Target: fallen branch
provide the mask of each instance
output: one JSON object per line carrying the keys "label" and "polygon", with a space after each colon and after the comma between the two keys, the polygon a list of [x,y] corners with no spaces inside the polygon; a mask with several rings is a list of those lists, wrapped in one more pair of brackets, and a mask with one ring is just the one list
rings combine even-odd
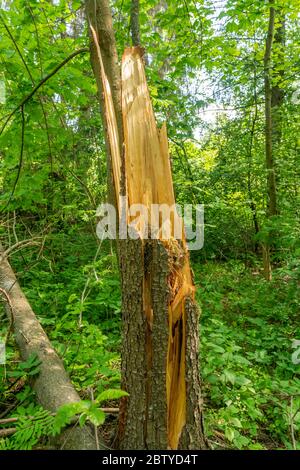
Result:
{"label": "fallen branch", "polygon": [[[80,401],[80,397],[71,382],[65,370],[61,360],[53,348],[48,338],[36,317],[30,305],[20,287],[13,271],[5,256],[3,256],[5,252],[0,243],[0,257],[2,260],[0,263],[0,286],[2,290],[6,292],[5,298],[7,306],[7,311],[10,316],[10,308],[13,312],[13,329],[16,342],[20,351],[21,357],[25,362],[31,355],[36,355],[40,361],[40,371],[38,376],[34,380],[32,384],[37,396],[38,402],[46,409],[54,413],[63,405]],[[66,429],[61,436],[65,443],[63,448],[80,450],[91,449],[96,449],[95,439],[87,425],[80,429],[76,426],[71,429]],[[7,300],[8,295],[10,300],[10,306]]]}
{"label": "fallen branch", "polygon": [[4,289],[0,288],[0,294],[3,296],[7,306],[8,306],[10,314],[9,317],[9,326],[5,339],[5,344],[6,344],[12,330],[13,326],[14,317],[13,316],[13,310],[10,298],[6,291]]}
{"label": "fallen branch", "polygon": [[15,433],[18,430],[15,428],[9,428],[1,430],[0,431],[0,438],[4,438],[9,436]]}

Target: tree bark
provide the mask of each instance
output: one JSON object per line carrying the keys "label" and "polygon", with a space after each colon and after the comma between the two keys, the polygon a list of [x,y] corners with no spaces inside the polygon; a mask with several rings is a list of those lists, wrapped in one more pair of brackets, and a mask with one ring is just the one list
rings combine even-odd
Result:
{"label": "tree bark", "polygon": [[274,51],[276,54],[276,60],[275,69],[273,74],[275,83],[273,84],[271,92],[272,94],[271,100],[272,118],[272,130],[273,150],[276,161],[276,156],[280,149],[280,145],[282,136],[282,111],[281,107],[284,101],[284,94],[283,83],[285,72],[284,66],[285,58],[285,40],[286,36],[285,19],[284,15],[281,10],[278,10],[276,16],[278,22],[275,22],[274,45]]}
{"label": "tree bark", "polygon": [[141,43],[140,33],[139,12],[140,9],[139,0],[131,0],[131,6],[130,25],[131,29],[132,45],[135,46],[139,46]]}
{"label": "tree bark", "polygon": [[270,8],[268,32],[266,42],[264,61],[265,100],[265,152],[266,158],[267,178],[268,186],[267,184],[268,204],[267,215],[272,216],[277,214],[277,202],[276,185],[275,170],[273,150],[272,128],[272,66],[271,62],[272,56],[272,50],[274,38],[275,22],[275,15],[274,0],[270,0],[271,7]]}
{"label": "tree bark", "polygon": [[[281,82],[284,76],[283,64],[284,60],[285,29],[285,20],[282,12],[276,13],[274,0],[270,0],[269,22],[264,59],[265,104],[265,147],[267,178],[267,218],[270,219],[278,214],[276,162],[275,160],[280,148],[282,128],[281,106],[284,99],[284,93]],[[273,229],[267,234],[267,239],[263,245],[263,256],[264,276],[269,282],[272,278],[271,253],[272,241],[277,236]],[[272,65],[272,58],[275,48],[277,53],[277,63]],[[279,69],[276,73],[276,64]],[[278,18],[279,24],[275,23]]]}
{"label": "tree bark", "polygon": [[[253,151],[253,147],[255,136],[255,131],[258,118],[257,88],[257,72],[255,67],[254,72],[254,105],[255,107],[254,114],[250,131],[250,141],[248,155],[248,163],[247,182],[247,186],[249,198],[250,203],[249,204],[252,215],[253,226],[255,235],[259,234],[259,222],[258,220],[256,203],[253,196],[252,185],[252,171]],[[255,240],[254,247],[254,251],[257,252],[258,250],[258,244]]]}
{"label": "tree bark", "polygon": [[[270,0],[269,20],[264,59],[264,73],[265,95],[265,154],[267,174],[267,219],[277,214],[277,205],[276,182],[273,149],[272,124],[272,50],[274,38],[275,20],[275,15],[274,0]],[[272,279],[272,271],[270,251],[270,235],[267,233],[267,238],[262,245],[263,253],[263,266],[265,279],[269,281]]]}
{"label": "tree bark", "polygon": [[[71,403],[80,401],[80,397],[72,385],[61,360],[53,348],[46,334],[40,324],[19,285],[12,269],[6,258],[2,258],[4,251],[0,243],[0,287],[3,289],[10,300],[11,312],[8,304],[7,307],[7,313],[12,323],[15,339],[21,354],[21,356],[24,361],[33,354],[37,356],[41,362],[40,367],[40,371],[37,377],[33,382],[33,388],[36,393],[38,401],[43,407],[51,412],[56,412],[60,406]],[[73,427],[64,431],[59,438],[55,440],[58,447],[62,444],[64,449],[76,449],[81,450],[96,449],[96,443],[91,431],[88,426],[81,428]]]}
{"label": "tree bark", "polygon": [[[106,147],[107,165],[108,199],[110,203],[117,207],[117,201],[119,195],[116,191],[112,166],[111,148],[108,137],[107,122],[105,112],[104,93],[101,76],[101,69],[97,49],[90,26],[92,26],[97,34],[97,38],[104,67],[110,87],[118,131],[120,156],[123,154],[122,144],[123,138],[123,130],[121,106],[121,101],[120,68],[112,22],[112,18],[109,1],[105,0],[85,0],[85,9],[88,25],[88,29],[90,37],[90,43],[91,63],[96,81],[99,94],[101,116]],[[125,182],[120,182],[123,188]]]}

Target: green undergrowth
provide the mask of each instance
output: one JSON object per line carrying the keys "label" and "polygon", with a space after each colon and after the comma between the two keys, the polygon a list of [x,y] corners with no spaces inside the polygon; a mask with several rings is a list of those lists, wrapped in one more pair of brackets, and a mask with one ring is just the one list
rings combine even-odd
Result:
{"label": "green undergrowth", "polygon": [[[194,263],[197,297],[201,309],[201,371],[203,387],[206,434],[212,448],[263,449],[285,449],[300,448],[300,365],[293,363],[292,357],[298,357],[292,343],[300,337],[299,308],[299,266],[295,264],[274,270],[274,280],[270,283],[265,282],[255,264],[249,267],[240,261]],[[38,258],[35,250],[25,250],[13,257],[12,263],[28,299],[57,351],[61,356],[75,386],[84,402],[108,389],[120,389],[120,292],[117,260],[110,246],[105,242],[97,248],[95,241],[85,232],[77,234],[57,234],[48,240],[45,248]],[[33,430],[28,442],[21,433],[21,443],[13,437],[7,438],[2,446],[9,448],[29,448],[48,432],[51,421],[47,414],[43,417],[30,386],[30,378],[38,372],[38,366],[33,357],[30,363],[21,363],[12,336],[6,347],[7,363],[2,369],[0,413],[5,417],[41,415],[45,423],[37,428],[38,440]],[[117,401],[110,402],[117,407]]]}
{"label": "green undergrowth", "polygon": [[195,266],[197,287],[197,297],[202,308],[201,323],[201,369],[203,384],[206,430],[213,447],[231,447],[241,449],[300,448],[300,364],[295,364],[297,357],[293,344],[295,340],[300,339],[299,304],[299,266],[295,265],[274,271],[274,280],[270,283],[266,282],[255,268],[245,268],[244,264],[236,261],[221,264],[213,263]]}

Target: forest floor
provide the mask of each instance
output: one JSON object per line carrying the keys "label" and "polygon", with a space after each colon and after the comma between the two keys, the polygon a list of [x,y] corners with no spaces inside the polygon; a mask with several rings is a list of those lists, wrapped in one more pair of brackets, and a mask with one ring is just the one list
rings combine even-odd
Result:
{"label": "forest floor", "polygon": [[[201,307],[201,370],[204,401],[204,419],[206,434],[212,449],[232,448],[241,449],[266,449],[299,448],[300,414],[300,365],[293,363],[293,341],[300,339],[299,308],[299,266],[295,265],[275,269],[273,281],[269,283],[264,280],[259,269],[260,260],[253,258],[250,266],[236,259],[225,262],[193,260],[198,302]],[[13,264],[27,297],[54,345],[62,357],[74,384],[83,399],[89,399],[92,389],[95,395],[106,389],[118,388],[120,384],[120,298],[119,279],[116,258],[108,246],[103,245],[98,256],[94,259],[95,241],[89,237],[74,234],[71,242],[65,243],[65,235],[56,235],[38,259],[33,251],[24,251],[13,258]],[[11,337],[7,349],[7,364],[1,383],[0,415],[5,417],[33,415],[37,406],[29,382],[32,370],[36,367],[35,363],[20,363],[17,351]],[[113,433],[116,420],[112,417],[107,420],[104,430],[109,441]]]}

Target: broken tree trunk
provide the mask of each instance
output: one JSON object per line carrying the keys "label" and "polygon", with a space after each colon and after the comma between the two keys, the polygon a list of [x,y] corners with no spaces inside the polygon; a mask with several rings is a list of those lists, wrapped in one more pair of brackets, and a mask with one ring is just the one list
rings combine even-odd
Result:
{"label": "broken tree trunk", "polygon": [[[61,360],[53,348],[46,334],[40,324],[19,285],[12,269],[4,254],[3,248],[0,243],[0,287],[4,290],[10,301],[7,311],[11,321],[15,339],[20,351],[21,356],[24,361],[33,354],[37,356],[41,363],[39,375],[34,379],[33,386],[37,396],[38,402],[46,409],[52,412],[56,412],[60,406],[71,403],[80,401],[80,397],[72,385]],[[82,428],[71,427],[64,431],[58,439],[57,444],[65,449],[83,450],[96,449],[96,444],[94,436],[88,426]],[[11,314],[10,307],[12,311],[12,319]]]}
{"label": "broken tree trunk", "polygon": [[[136,251],[137,259],[133,260],[130,252],[121,253],[123,284],[124,323],[130,326],[123,338],[123,385],[130,394],[121,418],[122,448],[133,445],[133,435],[142,448],[157,449],[185,447],[201,448],[204,444],[201,427],[200,392],[197,343],[190,342],[191,334],[197,335],[198,323],[198,313],[194,300],[194,287],[182,224],[176,212],[168,148],[166,124],[159,131],[155,120],[146,80],[141,48],[136,47],[126,49],[122,61],[122,106],[125,152],[125,165],[128,209],[127,223],[135,226],[139,237]],[[137,336],[144,339],[140,368],[136,370],[136,345],[133,340]],[[135,204],[142,204],[147,211],[139,217],[137,224],[131,211]],[[155,217],[152,211],[153,205],[157,205],[167,212]],[[137,306],[143,321],[136,323],[134,315],[128,319],[129,313],[136,312]],[[137,378],[142,389],[140,394],[133,398]],[[132,296],[133,278],[141,289]],[[190,330],[187,320],[187,313],[196,328],[194,333]],[[195,387],[197,393],[193,395],[191,388]],[[137,406],[140,420],[136,420]],[[133,242],[128,241],[128,248]]]}
{"label": "broken tree trunk", "polygon": [[[115,55],[109,47],[111,60],[105,62],[103,57],[109,55],[102,49],[108,46],[102,41],[112,36],[112,24],[107,15],[107,1],[100,0],[95,3],[99,8],[98,13],[101,17],[101,7],[105,13],[105,17],[93,20],[94,25],[102,25],[98,31],[89,23],[94,43],[91,58],[101,96],[101,109],[105,127],[118,211],[120,219],[125,215],[126,228],[135,234],[135,239],[118,240],[122,288],[122,342],[122,386],[130,395],[121,401],[117,445],[122,449],[196,449],[207,448],[203,434],[198,356],[198,311],[194,299],[194,288],[183,229],[175,231],[176,222],[180,220],[175,210],[163,218],[170,230],[170,236],[166,237],[163,228],[153,230],[153,221],[149,222],[153,204],[165,204],[170,210],[175,203],[168,149],[166,126],[159,130],[156,124],[145,76],[142,51],[139,47],[126,49],[122,60],[120,90],[122,101],[121,117],[123,126],[120,133],[120,108],[113,92],[110,77],[115,66]],[[137,219],[132,211],[134,204],[143,204],[142,212]],[[120,195],[125,197],[125,206],[121,204]],[[96,49],[98,65],[94,66]],[[87,1],[87,14],[91,11]],[[153,237],[147,237],[152,231]],[[114,77],[119,75],[115,70]]]}

